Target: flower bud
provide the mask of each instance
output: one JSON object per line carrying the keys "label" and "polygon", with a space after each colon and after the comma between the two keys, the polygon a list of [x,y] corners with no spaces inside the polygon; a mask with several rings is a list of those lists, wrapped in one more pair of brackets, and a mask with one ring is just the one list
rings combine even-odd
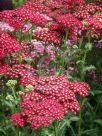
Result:
{"label": "flower bud", "polygon": [[17,84],[17,80],[7,80],[9,81],[5,84],[9,87],[13,87]]}
{"label": "flower bud", "polygon": [[83,22],[84,27],[85,26],[89,26],[88,22]]}
{"label": "flower bud", "polygon": [[92,43],[87,43],[85,46],[85,48],[89,51],[91,51],[92,47]]}
{"label": "flower bud", "polygon": [[33,86],[31,85],[27,85],[25,90],[28,91],[29,91],[33,90]]}
{"label": "flower bud", "polygon": [[13,101],[14,99],[12,95],[7,95],[6,100]]}

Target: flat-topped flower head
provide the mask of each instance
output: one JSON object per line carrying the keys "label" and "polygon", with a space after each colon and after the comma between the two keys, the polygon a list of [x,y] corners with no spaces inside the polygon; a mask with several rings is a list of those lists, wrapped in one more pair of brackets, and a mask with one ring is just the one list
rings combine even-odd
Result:
{"label": "flat-topped flower head", "polygon": [[[25,124],[28,123],[30,124],[32,129],[37,129],[42,126],[49,126],[52,121],[64,119],[62,118],[70,111],[75,114],[80,111],[80,106],[76,98],[76,94],[78,94],[85,97],[86,96],[88,95],[88,92],[90,88],[87,83],[72,82],[68,80],[67,79],[67,78],[61,75],[56,75],[58,76],[41,76],[33,77],[32,81],[30,76],[29,78],[28,76],[28,86],[29,84],[32,85],[34,87],[32,91],[23,93],[22,96],[22,101],[20,106],[21,110],[20,116],[21,114],[24,120],[25,119],[26,119]],[[22,78],[20,82],[23,85],[27,86],[27,77],[26,79],[26,83],[24,78]],[[20,125],[18,119],[18,122],[11,117],[12,121],[13,121],[14,125]]]}

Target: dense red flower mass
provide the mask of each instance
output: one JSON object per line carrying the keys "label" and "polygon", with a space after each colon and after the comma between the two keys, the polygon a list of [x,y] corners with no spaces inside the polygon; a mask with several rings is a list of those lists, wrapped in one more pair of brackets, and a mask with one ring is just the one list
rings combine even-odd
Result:
{"label": "dense red flower mass", "polygon": [[60,43],[60,34],[54,31],[51,31],[45,28],[44,28],[40,30],[36,30],[34,34],[35,34],[36,38],[37,38],[43,41],[47,42],[47,41],[51,43],[56,43],[56,44]]}
{"label": "dense red flower mass", "polygon": [[1,32],[0,30],[0,59],[4,58],[7,54],[11,54],[17,52],[21,50],[21,46],[20,46],[19,42],[17,42],[16,38],[10,35],[5,32]]}
{"label": "dense red flower mass", "polygon": [[[101,24],[102,24],[100,21],[101,18],[102,20],[102,16],[99,18],[94,17],[98,15],[96,14],[101,14],[102,10],[102,4],[99,2],[88,3],[84,0],[40,0],[36,1],[30,0],[32,1],[27,1],[26,3],[19,7],[11,11],[4,11],[0,13],[0,18],[3,22],[4,21],[17,30],[22,29],[23,29],[24,25],[26,21],[30,22],[34,25],[46,27],[50,24],[53,24],[52,27],[49,27],[48,32],[43,32],[43,34],[37,34],[37,38],[38,36],[40,39],[45,41],[46,38],[50,41],[54,40],[56,42],[54,43],[59,43],[58,36],[56,38],[53,35],[57,35],[63,32],[63,30],[70,29],[75,32],[78,33],[76,32],[80,29],[84,30],[82,28],[82,22],[87,20],[87,22],[91,28],[100,29],[101,29]],[[72,39],[76,39],[77,42],[78,35],[77,38],[70,38]],[[70,30],[69,35],[72,33]],[[87,29],[87,31],[90,31],[90,29]],[[60,33],[56,34],[56,31]],[[75,33],[74,36],[76,37]],[[62,34],[65,35],[65,33]],[[53,23],[54,21],[54,25]]]}
{"label": "dense red flower mass", "polygon": [[19,78],[17,77],[29,76],[29,77],[33,75],[36,75],[37,73],[37,71],[31,66],[27,64],[12,64],[10,65],[6,63],[0,63],[0,74],[4,74],[10,77]]}
{"label": "dense red flower mass", "polygon": [[11,119],[13,120],[14,124],[15,125],[19,125],[20,127],[24,126],[25,122],[24,118],[23,117],[20,113],[14,113],[16,114],[12,115]]}
{"label": "dense red flower mass", "polygon": [[[21,104],[21,113],[18,114],[21,114],[23,117],[23,119],[26,119],[26,123],[30,123],[31,127],[31,128],[36,129],[42,126],[49,126],[51,121],[63,119],[62,118],[70,111],[76,114],[80,109],[80,107],[76,98],[76,94],[80,94],[82,96],[86,96],[88,95],[88,91],[90,88],[87,83],[74,82],[68,81],[67,78],[61,75],[57,76],[45,76],[33,77],[32,81],[30,77],[28,77],[28,80],[24,78],[21,79],[20,82],[23,85],[31,85],[35,88],[32,91],[23,93],[22,97],[23,101]],[[18,123],[17,120],[13,118],[17,116],[14,113],[11,118],[14,124],[17,125],[21,126],[18,119]]]}
{"label": "dense red flower mass", "polygon": [[77,29],[81,29],[82,25],[81,22],[72,15],[71,14],[68,14],[64,15],[57,17],[57,21],[66,28],[70,28],[69,29],[73,27]]}

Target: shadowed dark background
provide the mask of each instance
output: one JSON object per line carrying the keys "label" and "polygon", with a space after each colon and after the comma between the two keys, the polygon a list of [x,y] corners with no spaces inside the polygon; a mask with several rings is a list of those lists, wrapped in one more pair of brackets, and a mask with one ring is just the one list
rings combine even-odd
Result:
{"label": "shadowed dark background", "polygon": [[13,9],[13,5],[12,0],[0,0],[0,11],[4,10],[8,10],[6,9],[10,10]]}

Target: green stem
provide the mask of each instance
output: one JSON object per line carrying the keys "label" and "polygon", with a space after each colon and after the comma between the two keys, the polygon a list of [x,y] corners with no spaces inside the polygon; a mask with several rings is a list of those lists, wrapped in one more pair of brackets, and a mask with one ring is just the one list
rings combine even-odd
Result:
{"label": "green stem", "polygon": [[[81,76],[80,74],[81,81],[82,81],[86,80],[84,79],[85,77],[84,66],[85,68],[85,63],[87,55],[87,50],[86,50],[83,57],[82,61],[81,70]],[[80,119],[78,125],[78,136],[81,136],[81,129],[82,119],[81,121],[82,115],[82,105],[83,101],[84,100],[80,99],[80,106],[79,119]]]}
{"label": "green stem", "polygon": [[72,132],[73,136],[77,136],[76,135],[72,127],[70,125],[70,128]]}
{"label": "green stem", "polygon": [[68,36],[69,32],[70,31],[66,30],[66,34],[64,42],[64,45],[67,47],[69,55],[69,57],[71,53],[70,52],[70,47],[66,45],[67,39],[68,41]]}
{"label": "green stem", "polygon": [[19,136],[19,130],[18,126],[14,128],[16,129],[15,130],[16,136]]}
{"label": "green stem", "polygon": [[57,124],[58,123],[54,122],[54,132],[55,136],[58,136]]}
{"label": "green stem", "polygon": [[85,75],[84,69],[85,65],[85,63],[87,55],[87,51],[85,51],[82,62],[81,69],[81,76],[80,74],[81,81],[84,81]]}
{"label": "green stem", "polygon": [[78,130],[78,136],[81,136],[81,127],[82,119],[81,121],[82,115],[82,100],[80,100],[80,108],[79,117]]}
{"label": "green stem", "polygon": [[66,45],[66,41],[68,40],[68,29],[66,32],[65,43]]}
{"label": "green stem", "polygon": [[16,101],[16,98],[15,91],[13,87],[11,87],[14,98]]}
{"label": "green stem", "polygon": [[102,97],[101,98],[100,97],[96,107],[95,108],[94,114],[95,113],[96,113],[100,105],[100,104]]}
{"label": "green stem", "polygon": [[31,42],[33,33],[32,30],[32,28],[29,32],[29,42]]}

